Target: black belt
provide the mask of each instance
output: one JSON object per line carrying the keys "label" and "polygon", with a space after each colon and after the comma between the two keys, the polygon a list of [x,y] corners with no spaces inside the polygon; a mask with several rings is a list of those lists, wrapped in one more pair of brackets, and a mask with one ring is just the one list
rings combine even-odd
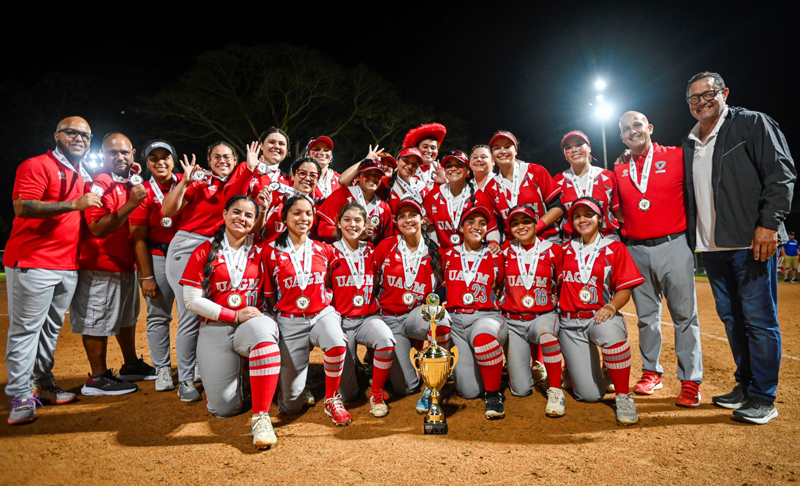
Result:
{"label": "black belt", "polygon": [[152,248],[162,251],[165,256],[166,256],[168,251],[169,245],[169,243],[158,243],[147,240],[147,245]]}
{"label": "black belt", "polygon": [[654,239],[637,240],[633,239],[628,239],[627,244],[629,246],[643,246],[652,247],[656,246],[675,240],[679,238],[685,234],[684,232],[681,232]]}

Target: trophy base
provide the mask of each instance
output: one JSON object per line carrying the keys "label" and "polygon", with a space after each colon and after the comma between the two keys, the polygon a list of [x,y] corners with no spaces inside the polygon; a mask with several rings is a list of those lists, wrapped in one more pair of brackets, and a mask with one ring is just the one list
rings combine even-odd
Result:
{"label": "trophy base", "polygon": [[425,420],[424,425],[424,435],[446,435],[448,432],[448,426],[446,422],[440,422],[438,421],[434,422]]}

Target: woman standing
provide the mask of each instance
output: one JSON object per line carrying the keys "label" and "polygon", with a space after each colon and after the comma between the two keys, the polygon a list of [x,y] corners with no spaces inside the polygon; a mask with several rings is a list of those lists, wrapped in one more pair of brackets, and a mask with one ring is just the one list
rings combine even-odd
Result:
{"label": "woman standing", "polygon": [[[452,248],[462,243],[464,237],[459,230],[463,213],[471,208],[478,206],[489,209],[493,207],[484,193],[476,190],[469,182],[470,169],[466,153],[459,151],[454,151],[445,155],[442,162],[447,180],[445,184],[437,185],[426,195],[423,204],[430,227],[434,228],[437,242],[442,249]],[[485,235],[495,254],[500,252],[500,237],[493,209],[487,214],[487,234]]]}
{"label": "woman standing", "polygon": [[174,218],[180,213],[180,219],[175,236],[170,244],[166,259],[167,280],[175,295],[179,323],[176,338],[176,351],[178,363],[179,397],[184,402],[200,401],[201,397],[194,384],[199,316],[185,308],[183,290],[180,281],[190,256],[195,249],[214,234],[222,223],[221,214],[230,195],[243,194],[249,181],[244,177],[228,180],[237,162],[237,156],[232,146],[225,142],[217,142],[208,147],[207,156],[211,171],[207,172],[195,163],[194,155],[190,163],[186,155],[181,163],[185,175],[163,199],[161,211],[165,217]]}
{"label": "woman standing", "polygon": [[[317,186],[320,172],[320,167],[316,160],[309,157],[301,157],[294,162],[291,169],[292,177],[292,185],[274,184],[270,208],[267,212],[264,225],[261,232],[265,241],[274,241],[285,229],[284,221],[281,216],[283,207],[286,200],[297,195],[306,195],[313,204],[317,204],[322,198],[322,194]],[[316,234],[316,229],[313,229],[312,235]]]}
{"label": "woman standing", "polygon": [[470,168],[473,174],[473,178],[470,183],[476,191],[483,191],[488,183],[495,179],[499,171],[496,166],[492,157],[491,150],[488,145],[480,144],[473,147],[470,156]]}
{"label": "woman standing", "polygon": [[340,175],[331,168],[333,144],[332,139],[326,136],[318,136],[309,140],[306,150],[307,155],[317,161],[320,166],[320,177],[317,186],[320,190],[323,198],[327,198],[339,187],[338,182]]}
{"label": "woman standing", "polygon": [[151,176],[143,185],[147,194],[142,204],[135,209],[129,218],[130,231],[133,242],[140,282],[147,306],[147,339],[151,360],[157,371],[155,386],[156,391],[166,391],[174,389],[170,356],[170,326],[175,295],[167,280],[166,267],[166,256],[169,245],[176,233],[179,225],[179,216],[172,218],[163,215],[161,209],[163,200],[183,178],[183,174],[173,174],[175,151],[174,146],[163,140],[156,140],[149,143],[144,150],[144,159]]}
{"label": "woman standing", "polygon": [[507,131],[499,131],[492,138],[489,144],[494,159],[500,170],[499,176],[488,182],[483,190],[494,201],[496,211],[502,216],[506,238],[511,238],[508,216],[511,209],[518,205],[529,204],[534,208],[539,220],[537,224],[537,234],[544,239],[554,239],[555,243],[559,243],[558,232],[553,226],[564,213],[560,201],[560,189],[546,170],[540,165],[521,161],[516,158],[518,146],[515,136]]}
{"label": "woman standing", "polygon": [[[564,209],[568,211],[574,201],[582,197],[592,197],[600,202],[603,216],[600,231],[603,236],[614,239],[619,239],[617,232],[619,225],[615,213],[622,213],[617,195],[617,186],[615,173],[611,171],[592,166],[591,146],[587,136],[581,131],[571,131],[562,138],[561,147],[570,168],[554,176],[554,181],[562,189],[561,202]],[[578,234],[572,234],[574,230],[566,217],[561,222],[562,237],[567,241]]]}
{"label": "woman standing", "polygon": [[277,442],[269,415],[269,409],[276,389],[280,367],[280,356],[277,325],[272,318],[263,314],[264,263],[250,233],[259,214],[259,208],[255,201],[245,195],[237,195],[228,200],[222,215],[224,222],[211,240],[203,243],[192,253],[181,280],[186,307],[201,316],[197,352],[204,380],[208,410],[217,417],[226,418],[239,414],[243,404],[242,382],[242,356],[249,360],[249,376],[252,404],[251,432],[254,445],[259,449],[266,449]]}
{"label": "woman standing", "polygon": [[300,194],[289,197],[282,206],[281,215],[286,228],[275,240],[267,245],[263,253],[268,274],[270,278],[265,285],[265,295],[270,307],[276,309],[281,338],[279,343],[282,363],[280,377],[281,389],[278,400],[279,409],[285,414],[298,414],[306,403],[305,388],[311,347],[320,347],[324,353],[325,383],[325,412],[337,426],[347,426],[351,421],[351,416],[345,408],[338,393],[346,352],[346,337],[342,329],[339,313],[331,306],[332,294],[326,283],[327,270],[335,260],[330,245],[311,240],[309,236],[314,220],[314,207],[307,195]]}
{"label": "woman standing", "polygon": [[446,127],[438,123],[430,123],[421,125],[409,131],[406,135],[403,142],[403,148],[409,148],[414,147],[420,151],[421,157],[419,168],[415,175],[418,178],[425,184],[428,190],[433,189],[435,183],[444,183],[443,176],[439,170],[439,165],[437,159],[440,148],[446,134]]}
{"label": "woman standing", "polygon": [[[428,294],[437,290],[444,282],[442,263],[438,245],[432,241],[422,229],[423,211],[419,203],[411,197],[402,199],[397,203],[396,222],[399,235],[382,241],[377,247],[375,253],[375,270],[379,289],[378,302],[385,322],[392,331],[396,341],[394,362],[389,374],[394,391],[403,395],[411,394],[419,387],[420,381],[417,373],[410,361],[411,339],[424,340],[428,337],[430,324],[422,318],[421,305]],[[447,314],[437,328],[436,342],[447,350],[450,346],[450,318]],[[430,403],[430,391],[426,389],[416,406],[419,413],[427,413]]]}
{"label": "woman standing", "polygon": [[492,211],[484,206],[474,206],[464,211],[459,228],[464,243],[445,250],[443,260],[447,294],[446,307],[452,319],[451,335],[453,342],[461,351],[454,372],[456,389],[461,397],[474,400],[484,390],[485,414],[487,419],[499,419],[504,417],[503,397],[500,391],[503,362],[503,347],[509,334],[497,309],[495,296],[504,279],[504,259],[502,255],[493,255],[483,243],[487,232]]}
{"label": "woman standing", "polygon": [[559,246],[538,237],[535,232],[538,217],[533,207],[523,204],[512,209],[509,216],[510,229],[514,239],[503,243],[505,270],[504,296],[500,304],[505,321],[509,328],[509,341],[507,358],[510,387],[513,395],[526,396],[530,394],[534,385],[530,365],[532,344],[542,348],[544,365],[549,383],[548,400],[545,411],[547,416],[559,417],[565,414],[565,402],[561,384],[561,370],[562,356],[558,337],[558,316],[555,309],[555,300],[553,295],[564,252]]}
{"label": "woman standing", "polygon": [[346,334],[348,343],[340,390],[345,402],[354,399],[359,392],[355,372],[357,344],[361,344],[374,350],[373,359],[372,389],[370,397],[370,413],[377,418],[388,414],[387,395],[384,388],[394,356],[395,340],[391,331],[383,321],[373,294],[374,286],[374,248],[371,243],[361,240],[367,224],[368,214],[358,202],[350,202],[341,207],[336,219],[339,239],[333,244],[334,259],[329,272],[329,286],[333,291],[333,307],[342,315],[342,327]]}
{"label": "woman standing", "polygon": [[387,182],[385,187],[385,191],[379,191],[380,194],[388,191],[388,196],[384,197],[384,200],[388,200],[393,215],[397,215],[397,204],[404,198],[413,198],[421,207],[425,197],[430,190],[426,184],[420,179],[415,176],[419,169],[422,158],[421,152],[415,148],[404,148],[399,153],[397,159],[397,166],[394,172]]}
{"label": "woman standing", "polygon": [[618,423],[628,425],[638,423],[638,416],[629,385],[631,358],[625,319],[618,311],[630,300],[631,289],[645,282],[626,248],[621,242],[603,237],[599,230],[602,211],[599,202],[592,198],[585,197],[574,201],[567,216],[579,236],[563,246],[564,256],[562,268],[558,279],[560,312],[559,339],[577,400],[591,402],[599,401],[604,397],[606,387],[602,374],[596,346],[602,347],[603,361],[615,386],[616,398],[616,418]]}

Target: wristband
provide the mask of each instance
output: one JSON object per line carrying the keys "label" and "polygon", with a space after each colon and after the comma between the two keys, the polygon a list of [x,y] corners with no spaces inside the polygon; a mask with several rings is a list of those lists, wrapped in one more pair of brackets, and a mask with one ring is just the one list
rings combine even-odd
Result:
{"label": "wristband", "polygon": [[613,310],[613,311],[616,315],[617,309],[610,303],[608,303],[603,306],[603,307],[610,306]]}
{"label": "wristband", "polygon": [[547,223],[542,219],[541,219],[537,222],[536,226],[535,231],[537,235],[538,235],[544,231],[547,227]]}
{"label": "wristband", "polygon": [[225,307],[221,307],[221,308],[218,320],[220,321],[236,323],[237,311]]}
{"label": "wristband", "polygon": [[139,280],[141,281],[146,280],[150,280],[156,278],[153,276],[150,276],[146,277],[140,277]]}

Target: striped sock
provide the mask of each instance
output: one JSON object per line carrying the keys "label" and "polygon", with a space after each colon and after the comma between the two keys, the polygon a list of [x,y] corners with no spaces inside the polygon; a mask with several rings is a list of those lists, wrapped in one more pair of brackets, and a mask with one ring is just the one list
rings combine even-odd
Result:
{"label": "striped sock", "polygon": [[631,356],[630,347],[628,341],[624,341],[602,349],[603,360],[605,365],[608,370],[615,387],[616,394],[629,394],[629,383],[631,363]]}
{"label": "striped sock", "polygon": [[373,392],[383,389],[389,374],[390,369],[392,365],[394,354],[394,347],[387,347],[375,350],[373,358],[372,388]]}
{"label": "striped sock", "polygon": [[549,386],[552,388],[561,388],[561,378],[562,354],[560,344],[556,336],[545,332],[540,339],[539,348],[543,355],[543,363],[547,371]]}
{"label": "striped sock", "polygon": [[473,341],[473,345],[476,361],[479,367],[486,391],[496,392],[500,390],[502,370],[503,368],[503,353],[500,345],[494,336],[485,333],[481,333],[476,336]]}
{"label": "striped sock", "polygon": [[332,348],[324,353],[325,385],[325,400],[333,398],[339,388],[345,357],[346,347],[342,346],[338,346]]}
{"label": "striped sock", "polygon": [[[449,349],[452,343],[450,336],[451,328],[447,326],[438,325],[436,329],[436,341],[438,345],[446,349]],[[427,336],[429,341],[431,337],[430,330]]]}
{"label": "striped sock", "polygon": [[268,342],[263,342],[255,346],[251,351],[249,355],[249,370],[252,401],[252,410],[254,414],[259,413],[268,413],[278,382],[280,367],[280,352],[276,343]]}

